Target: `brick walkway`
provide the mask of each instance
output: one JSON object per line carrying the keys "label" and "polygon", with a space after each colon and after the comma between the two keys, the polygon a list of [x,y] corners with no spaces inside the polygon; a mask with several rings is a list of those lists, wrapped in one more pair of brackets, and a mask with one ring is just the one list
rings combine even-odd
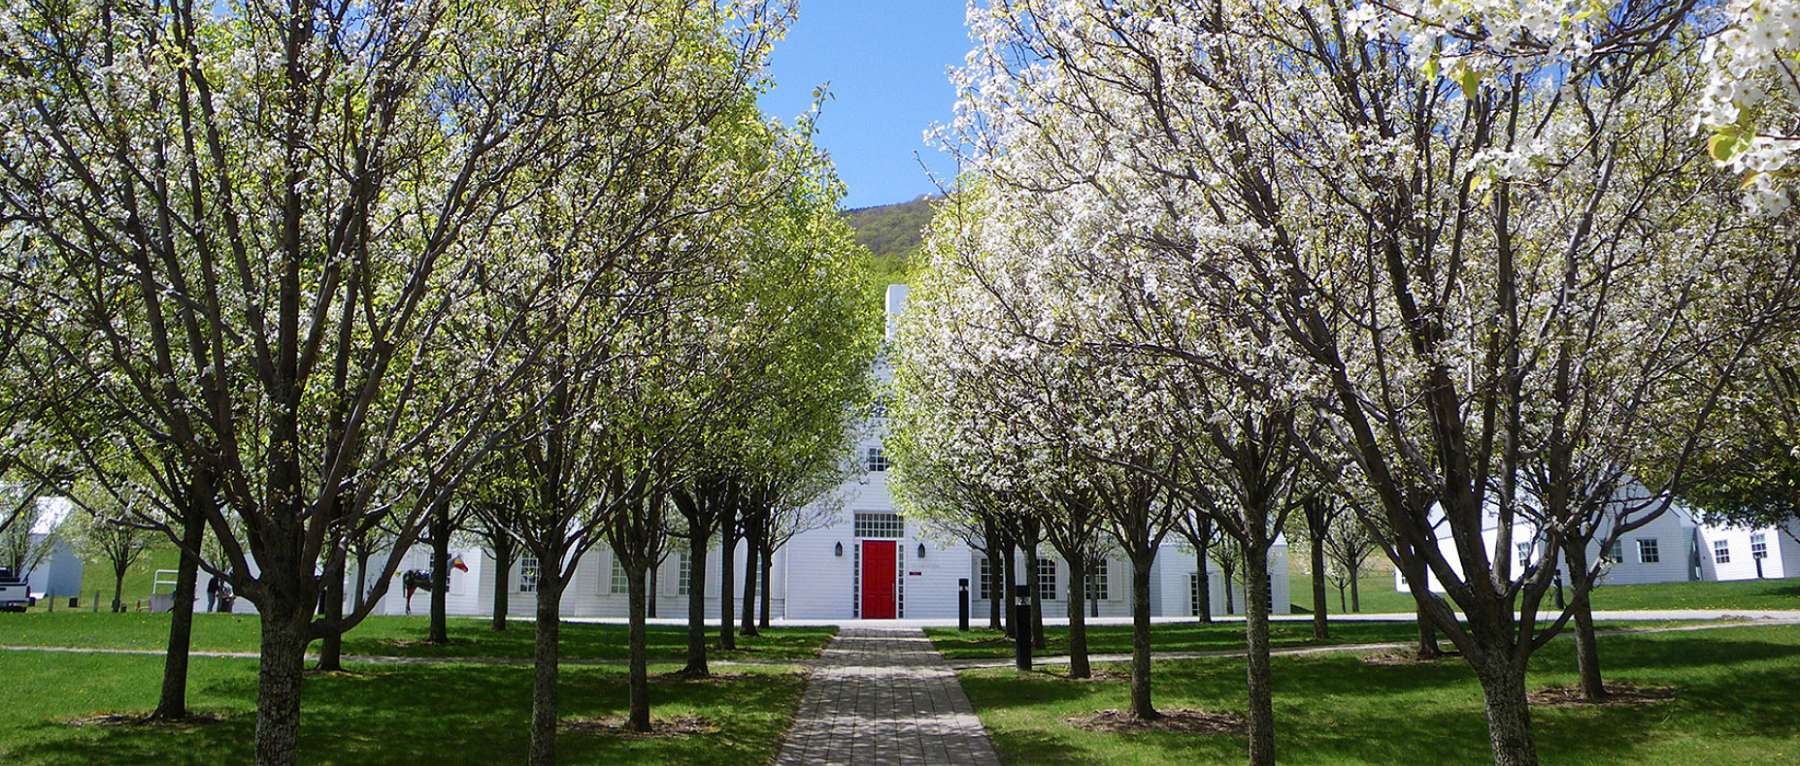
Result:
{"label": "brick walkway", "polygon": [[777,764],[854,764],[858,766],[879,766],[925,764],[999,764],[996,752],[951,669],[919,629],[851,628],[842,629],[816,662],[794,724],[783,743]]}

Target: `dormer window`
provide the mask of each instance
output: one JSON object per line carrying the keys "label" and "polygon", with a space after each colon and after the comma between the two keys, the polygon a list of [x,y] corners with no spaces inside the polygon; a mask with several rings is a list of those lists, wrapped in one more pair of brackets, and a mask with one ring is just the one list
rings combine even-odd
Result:
{"label": "dormer window", "polygon": [[890,464],[883,451],[880,447],[869,447],[866,452],[865,461],[866,467],[869,472],[884,472],[888,469]]}

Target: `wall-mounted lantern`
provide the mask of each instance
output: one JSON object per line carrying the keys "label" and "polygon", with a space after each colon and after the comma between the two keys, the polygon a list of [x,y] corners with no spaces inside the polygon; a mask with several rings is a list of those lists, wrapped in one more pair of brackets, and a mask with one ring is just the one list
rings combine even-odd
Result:
{"label": "wall-mounted lantern", "polygon": [[926,558],[926,548],[924,544],[920,543],[917,550],[917,557],[921,559]]}
{"label": "wall-mounted lantern", "polygon": [[841,542],[837,542],[834,546],[834,555],[837,557],[842,557],[844,553],[844,548]]}

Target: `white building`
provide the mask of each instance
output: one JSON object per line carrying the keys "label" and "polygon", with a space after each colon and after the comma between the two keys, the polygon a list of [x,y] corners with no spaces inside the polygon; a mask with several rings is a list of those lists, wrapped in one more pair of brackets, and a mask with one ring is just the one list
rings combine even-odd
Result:
{"label": "white building", "polygon": [[[840,509],[832,523],[799,533],[773,556],[771,574],[771,617],[796,620],[951,619],[958,617],[959,580],[969,578],[972,620],[986,614],[985,559],[963,544],[946,542],[950,537],[901,517],[887,485],[887,459],[881,448],[886,423],[878,416],[856,450],[867,469],[840,489],[833,501]],[[603,545],[585,555],[564,594],[562,609],[566,616],[625,617],[627,606],[624,577]],[[1196,561],[1192,552],[1170,543],[1156,559],[1151,588],[1152,612],[1160,616],[1192,615],[1195,609]],[[470,571],[452,573],[446,609],[453,614],[491,614],[495,560],[474,545],[451,551],[461,556]],[[686,552],[672,552],[655,574],[656,614],[666,619],[686,616],[688,568]],[[1098,615],[1129,616],[1129,568],[1123,556],[1109,556],[1094,582]],[[1064,617],[1068,566],[1044,546],[1040,585],[1046,617]],[[512,563],[508,613],[524,616],[534,614],[537,562],[528,556]],[[1284,541],[1274,546],[1270,581],[1275,613],[1289,613],[1287,547]],[[708,557],[705,592],[709,619],[718,615],[720,559],[716,548]],[[893,284],[887,291],[888,334],[906,303],[906,287]],[[405,611],[404,595],[397,576],[377,612],[399,615]],[[1213,564],[1210,602],[1215,613],[1224,613],[1223,578]],[[430,568],[427,548],[411,550],[399,570]],[[427,609],[428,594],[415,594],[414,612]],[[735,560],[741,568],[748,556],[741,544]],[[892,374],[884,364],[877,372],[885,382]],[[741,587],[746,578],[740,568],[734,581]],[[1233,602],[1242,605],[1241,586]]]}
{"label": "white building", "polygon": [[[1638,584],[1756,579],[1759,553],[1764,578],[1800,576],[1800,543],[1793,538],[1799,527],[1785,533],[1775,528],[1738,528],[1704,523],[1686,506],[1676,501],[1664,512],[1643,526],[1621,534],[1605,551],[1608,562],[1597,581],[1602,585]],[[1514,577],[1521,576],[1526,567],[1542,563],[1550,554],[1545,537],[1531,520],[1518,517],[1513,524]],[[1460,576],[1461,564],[1442,515],[1434,509],[1433,518],[1441,552]],[[1482,537],[1490,552],[1498,538],[1498,510],[1488,507]],[[1601,555],[1599,540],[1608,538],[1613,517],[1604,519],[1594,542],[1589,542],[1587,556],[1591,566]],[[1632,500],[1644,498],[1648,490],[1634,482],[1619,492]],[[1396,591],[1409,592],[1401,572],[1395,571]],[[1434,573],[1429,582],[1432,591],[1445,592]],[[1556,555],[1557,566],[1566,573],[1566,566],[1560,553]]]}
{"label": "white building", "polygon": [[1800,520],[1791,520],[1782,527],[1763,527],[1753,528],[1706,524],[1700,527],[1702,579],[1722,581],[1768,578],[1800,577]]}
{"label": "white building", "polygon": [[83,563],[66,538],[58,533],[73,511],[73,504],[64,497],[38,499],[39,510],[29,532],[29,548],[35,552],[47,545],[49,549],[25,575],[31,595],[36,598],[80,596],[83,576]]}

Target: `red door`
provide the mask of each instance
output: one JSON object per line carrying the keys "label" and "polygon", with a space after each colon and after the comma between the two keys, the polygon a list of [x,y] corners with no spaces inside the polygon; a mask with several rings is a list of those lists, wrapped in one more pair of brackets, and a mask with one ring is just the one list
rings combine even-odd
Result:
{"label": "red door", "polygon": [[861,616],[865,619],[896,619],[895,589],[897,542],[891,540],[885,541],[865,540],[862,544],[862,609]]}

